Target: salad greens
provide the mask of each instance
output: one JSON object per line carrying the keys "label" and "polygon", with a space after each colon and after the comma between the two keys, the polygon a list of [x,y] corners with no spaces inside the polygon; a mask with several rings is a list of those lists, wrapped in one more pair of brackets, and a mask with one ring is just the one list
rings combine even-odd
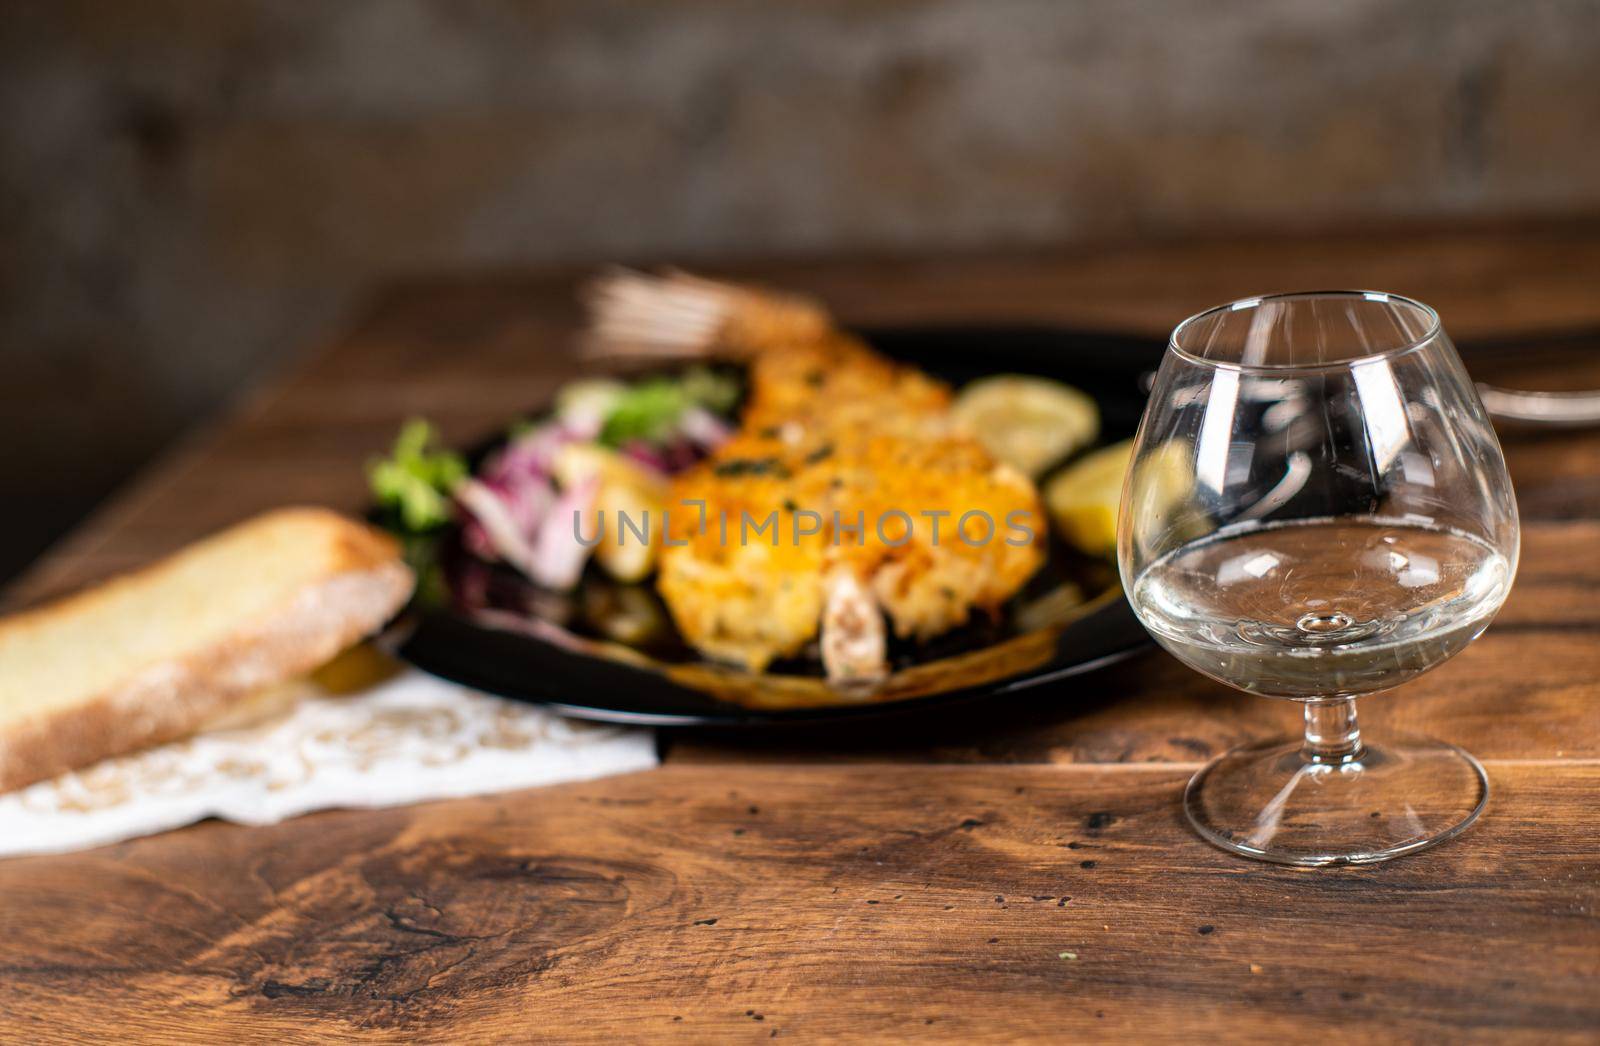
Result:
{"label": "salad greens", "polygon": [[410,419],[402,427],[389,458],[374,460],[368,464],[368,475],[372,493],[382,507],[396,510],[406,531],[421,532],[441,526],[451,518],[450,494],[467,475],[466,462],[460,455],[436,446],[436,432],[431,424],[421,419]]}
{"label": "salad greens", "polygon": [[392,512],[401,532],[423,535],[459,517],[465,525],[465,541],[486,558],[501,558],[527,571],[533,568],[533,554],[545,517],[562,506],[558,499],[583,493],[557,481],[553,463],[562,449],[575,444],[595,445],[663,476],[690,466],[732,432],[725,418],[742,395],[739,381],[727,373],[696,365],[675,376],[650,377],[630,383],[605,378],[571,382],[558,393],[554,415],[512,425],[507,443],[484,461],[473,476],[461,456],[437,446],[435,429],[424,419],[412,419],[403,426],[390,456],[367,465],[371,490],[379,505]]}
{"label": "salad greens", "polygon": [[649,378],[618,390],[606,410],[598,439],[601,444],[615,449],[635,440],[662,444],[673,437],[685,412],[697,407],[720,415],[732,409],[739,397],[738,383],[732,378],[703,367],[693,367],[679,376]]}

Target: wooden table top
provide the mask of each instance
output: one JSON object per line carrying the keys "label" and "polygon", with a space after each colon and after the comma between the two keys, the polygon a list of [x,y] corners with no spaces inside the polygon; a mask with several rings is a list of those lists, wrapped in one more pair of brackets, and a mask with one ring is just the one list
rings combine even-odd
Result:
{"label": "wooden table top", "polygon": [[[1470,832],[1438,849],[1382,865],[1306,872],[1239,860],[1203,844],[1181,818],[1180,786],[1198,764],[1234,743],[1294,729],[1295,707],[1226,691],[1156,652],[991,713],[859,736],[762,741],[667,737],[662,769],[590,783],[374,812],[328,812],[261,829],[211,823],[81,854],[0,861],[0,1035],[52,1036],[481,1037],[760,1039],[795,1037],[1297,1037],[1337,1028],[1423,1039],[1600,1039],[1600,557],[1600,431],[1505,438],[1524,516],[1524,555],[1515,590],[1495,626],[1460,657],[1395,694],[1362,703],[1365,723],[1442,735],[1483,757],[1494,786],[1488,812]],[[365,500],[361,466],[410,414],[427,415],[464,443],[542,398],[575,370],[566,348],[577,319],[573,270],[411,283],[380,295],[358,324],[186,442],[44,559],[7,596],[20,606],[127,567],[271,505],[308,501],[357,511]],[[1029,320],[1160,334],[1196,309],[1250,293],[1321,286],[1382,286],[1435,304],[1458,341],[1600,329],[1600,226],[1308,237],[1019,255],[751,264],[717,270],[815,292],[853,324]],[[1599,336],[1555,365],[1535,352],[1499,364],[1513,379],[1600,384]]]}

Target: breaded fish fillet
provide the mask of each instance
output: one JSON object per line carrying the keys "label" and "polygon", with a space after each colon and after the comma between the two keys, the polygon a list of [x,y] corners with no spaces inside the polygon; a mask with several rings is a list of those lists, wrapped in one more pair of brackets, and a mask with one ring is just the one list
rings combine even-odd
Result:
{"label": "breaded fish fillet", "polygon": [[976,441],[951,430],[949,387],[916,369],[889,360],[832,326],[825,313],[809,304],[681,277],[659,280],[625,274],[598,288],[596,331],[612,345],[628,343],[655,351],[700,349],[749,364],[749,392],[738,433],[708,460],[673,479],[669,528],[657,585],[685,639],[709,656],[759,670],[774,659],[797,655],[818,637],[830,681],[868,685],[886,675],[884,614],[900,637],[927,639],[965,623],[975,611],[993,612],[1022,586],[1042,563],[1043,518],[1037,493],[1025,475],[994,461]]}

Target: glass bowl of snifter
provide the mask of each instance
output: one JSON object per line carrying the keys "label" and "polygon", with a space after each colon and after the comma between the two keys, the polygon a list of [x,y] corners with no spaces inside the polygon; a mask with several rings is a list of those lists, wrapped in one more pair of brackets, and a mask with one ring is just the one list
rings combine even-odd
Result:
{"label": "glass bowl of snifter", "polygon": [[1185,790],[1184,806],[1191,823],[1208,841],[1238,854],[1287,864],[1320,865],[1382,861],[1445,841],[1469,827],[1485,806],[1489,783],[1477,759],[1447,742],[1407,736],[1366,737],[1358,725],[1356,699],[1400,686],[1459,653],[1489,625],[1511,588],[1519,553],[1519,518],[1503,454],[1479,397],[1433,308],[1398,295],[1364,290],[1284,294],[1245,299],[1200,313],[1176,327],[1155,380],[1126,477],[1119,521],[1119,569],[1132,607],[1157,642],[1190,667],[1239,690],[1303,704],[1304,736],[1245,746],[1227,753],[1198,772]]}

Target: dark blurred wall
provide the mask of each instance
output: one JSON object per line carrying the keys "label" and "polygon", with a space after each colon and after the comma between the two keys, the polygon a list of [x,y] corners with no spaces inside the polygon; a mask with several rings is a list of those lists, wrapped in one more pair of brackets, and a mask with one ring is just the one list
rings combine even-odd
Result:
{"label": "dark blurred wall", "polygon": [[360,289],[400,274],[547,260],[869,249],[937,249],[1380,222],[1600,212],[1600,3],[1490,0],[1240,2],[1003,0],[871,0],[775,5],[687,0],[613,2],[66,0],[8,6],[0,28],[0,367],[0,576],[150,453],[294,347],[327,330]]}

